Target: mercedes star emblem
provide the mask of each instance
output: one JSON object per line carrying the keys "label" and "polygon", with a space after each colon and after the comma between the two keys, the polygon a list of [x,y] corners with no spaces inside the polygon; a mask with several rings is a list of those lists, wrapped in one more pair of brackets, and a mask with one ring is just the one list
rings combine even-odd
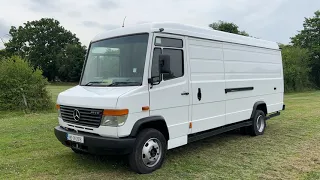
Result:
{"label": "mercedes star emblem", "polygon": [[73,117],[75,121],[79,121],[80,119],[80,114],[79,110],[75,109],[73,113]]}

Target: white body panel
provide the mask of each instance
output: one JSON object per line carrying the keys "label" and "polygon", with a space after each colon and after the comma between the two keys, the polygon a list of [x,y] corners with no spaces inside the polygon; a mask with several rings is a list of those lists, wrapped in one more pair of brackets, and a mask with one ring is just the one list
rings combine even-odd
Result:
{"label": "white body panel", "polygon": [[[188,49],[189,51],[189,56],[191,73],[190,74],[191,78],[192,94],[192,125],[193,123],[192,133],[195,133],[225,125],[225,95],[224,91],[225,87],[224,74],[223,49],[222,50],[223,44],[220,42],[205,40],[193,38],[188,39],[189,45]],[[202,98],[199,100],[197,95],[200,88]]]}
{"label": "white body panel", "polygon": [[120,96],[135,89],[137,89],[137,87],[107,87],[109,88],[103,87],[97,87],[81,86],[77,86],[72,88],[71,88],[59,94],[57,101],[58,104],[66,105],[68,106],[83,107],[87,107],[101,109],[109,109],[116,108],[118,98],[114,98]]}
{"label": "white body panel", "polygon": [[[282,110],[283,104],[283,78],[281,52],[277,43],[216,31],[197,27],[171,23],[151,23],[140,25],[136,27],[129,27],[112,30],[94,38],[93,42],[112,37],[141,33],[150,33],[142,85],[130,87],[90,87],[78,86],[61,93],[56,103],[68,106],[104,109],[129,109],[129,115],[124,125],[119,127],[108,127],[88,128],[79,126],[75,127],[59,118],[59,125],[108,137],[123,138],[129,136],[135,123],[140,119],[151,116],[163,116],[169,132],[168,150],[188,143],[188,135],[230,124],[250,119],[254,104],[259,101],[266,102],[268,114]],[[184,76],[159,83],[161,84],[151,86],[147,81],[151,76],[152,59],[155,37],[158,36],[183,40]],[[226,93],[225,90],[229,88],[243,88],[252,86],[253,90]],[[144,106],[150,106],[150,111],[141,111]],[[188,92],[189,96],[181,96],[182,92]],[[163,32],[159,33],[159,28],[164,28]],[[199,89],[201,93],[201,99],[198,98]]]}

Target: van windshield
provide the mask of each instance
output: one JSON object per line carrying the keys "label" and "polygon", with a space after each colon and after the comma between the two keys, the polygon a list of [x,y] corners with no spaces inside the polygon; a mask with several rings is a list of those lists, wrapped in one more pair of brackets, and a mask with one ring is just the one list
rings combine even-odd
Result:
{"label": "van windshield", "polygon": [[92,43],[89,50],[86,62],[80,85],[85,86],[138,86],[142,85],[142,83],[146,54],[148,42],[148,34],[139,34],[135,35],[124,36],[110,39],[108,39]]}

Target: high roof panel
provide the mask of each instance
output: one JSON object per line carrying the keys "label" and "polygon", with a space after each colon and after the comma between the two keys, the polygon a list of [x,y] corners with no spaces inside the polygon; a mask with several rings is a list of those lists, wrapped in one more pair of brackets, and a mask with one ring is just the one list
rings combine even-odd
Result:
{"label": "high roof panel", "polygon": [[153,23],[147,23],[128,26],[127,27],[114,29],[98,35],[92,41],[97,41],[102,39],[106,39],[112,37],[121,36],[131,34],[144,33],[159,32],[160,27],[164,29],[163,33],[166,33],[182,35],[199,38],[234,43],[247,45],[266,48],[273,49],[279,49],[278,43],[250,37],[249,37],[228,33],[220,31],[213,30],[208,27],[206,28],[188,25],[176,23],[166,22],[159,23],[155,22]]}

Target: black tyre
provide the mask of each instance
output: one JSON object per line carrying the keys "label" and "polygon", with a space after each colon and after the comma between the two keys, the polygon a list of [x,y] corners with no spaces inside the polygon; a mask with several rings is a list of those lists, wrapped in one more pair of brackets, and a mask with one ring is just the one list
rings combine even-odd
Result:
{"label": "black tyre", "polygon": [[264,112],[260,110],[256,110],[254,115],[252,119],[253,125],[246,128],[249,128],[247,129],[249,134],[253,136],[256,136],[264,134],[264,133],[266,126],[266,117]]}
{"label": "black tyre", "polygon": [[165,156],[167,148],[167,142],[165,138],[162,133],[155,129],[143,129],[138,135],[136,139],[135,145],[132,152],[129,156],[129,164],[132,169],[136,172],[141,174],[145,174],[150,173],[158,169],[162,166]]}

